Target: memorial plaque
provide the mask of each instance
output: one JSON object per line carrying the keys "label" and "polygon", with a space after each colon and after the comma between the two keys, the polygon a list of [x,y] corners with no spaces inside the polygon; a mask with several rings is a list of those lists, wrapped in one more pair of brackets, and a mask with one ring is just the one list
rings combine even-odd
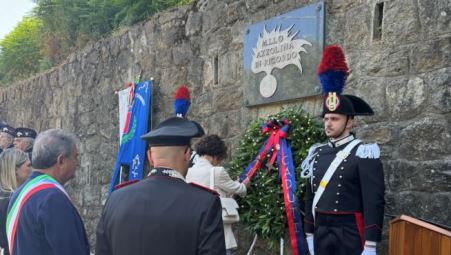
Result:
{"label": "memorial plaque", "polygon": [[244,39],[244,102],[246,106],[265,104],[305,97],[320,94],[320,90],[316,73],[316,69],[319,64],[324,43],[324,0],[316,3],[252,25],[247,27]]}

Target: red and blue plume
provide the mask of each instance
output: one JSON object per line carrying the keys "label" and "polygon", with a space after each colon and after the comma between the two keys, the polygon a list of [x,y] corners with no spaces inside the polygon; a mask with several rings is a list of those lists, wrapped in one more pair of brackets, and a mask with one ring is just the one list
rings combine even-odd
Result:
{"label": "red and blue plume", "polygon": [[176,92],[174,99],[174,108],[176,116],[181,117],[185,117],[189,109],[191,103],[190,100],[190,93],[185,85],[181,84],[183,85],[180,85]]}
{"label": "red and blue plume", "polygon": [[317,72],[321,85],[323,94],[326,95],[330,92],[336,92],[337,94],[341,94],[345,85],[346,80],[349,73],[349,69],[346,62],[345,56],[342,49],[337,45],[331,45],[324,48],[324,49],[321,61],[318,67]]}

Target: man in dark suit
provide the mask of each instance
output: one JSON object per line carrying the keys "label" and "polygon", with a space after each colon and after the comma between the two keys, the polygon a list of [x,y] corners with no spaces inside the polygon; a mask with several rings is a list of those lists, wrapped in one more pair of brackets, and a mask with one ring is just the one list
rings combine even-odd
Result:
{"label": "man in dark suit", "polygon": [[190,143],[191,138],[203,135],[203,129],[197,123],[178,117],[172,117],[162,122],[152,131],[141,137],[149,143],[150,148],[147,152],[148,161],[153,167],[148,177],[143,180],[112,192],[104,208],[97,230],[97,238],[96,255],[121,255],[125,254],[142,255],[148,254],[169,255],[181,254],[186,255],[225,255],[225,243],[222,220],[222,209],[218,195],[214,191],[185,183],[185,176],[187,172],[191,154]]}

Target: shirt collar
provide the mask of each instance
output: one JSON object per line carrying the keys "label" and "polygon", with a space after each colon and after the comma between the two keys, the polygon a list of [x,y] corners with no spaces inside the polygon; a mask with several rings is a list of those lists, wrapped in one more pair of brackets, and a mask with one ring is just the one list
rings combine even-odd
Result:
{"label": "shirt collar", "polygon": [[345,144],[350,142],[355,139],[354,135],[352,134],[350,134],[350,135],[344,138],[338,139],[329,139],[328,144],[330,147],[334,148],[339,147]]}

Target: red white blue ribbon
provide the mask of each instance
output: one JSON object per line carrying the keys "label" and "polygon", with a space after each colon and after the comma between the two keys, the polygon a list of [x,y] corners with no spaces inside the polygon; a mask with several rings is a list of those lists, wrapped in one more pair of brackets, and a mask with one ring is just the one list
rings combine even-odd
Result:
{"label": "red white blue ribbon", "polygon": [[251,179],[260,168],[263,161],[266,157],[270,157],[268,164],[271,165],[277,160],[279,167],[279,176],[282,185],[284,197],[285,207],[291,244],[293,255],[305,255],[306,251],[303,240],[303,231],[299,205],[296,195],[297,184],[296,181],[292,156],[291,148],[289,144],[286,140],[288,136],[289,126],[289,122],[286,118],[279,121],[273,119],[264,124],[261,128],[263,134],[269,133],[269,137],[264,143],[256,159],[251,163],[248,166],[240,176],[240,180]]}

